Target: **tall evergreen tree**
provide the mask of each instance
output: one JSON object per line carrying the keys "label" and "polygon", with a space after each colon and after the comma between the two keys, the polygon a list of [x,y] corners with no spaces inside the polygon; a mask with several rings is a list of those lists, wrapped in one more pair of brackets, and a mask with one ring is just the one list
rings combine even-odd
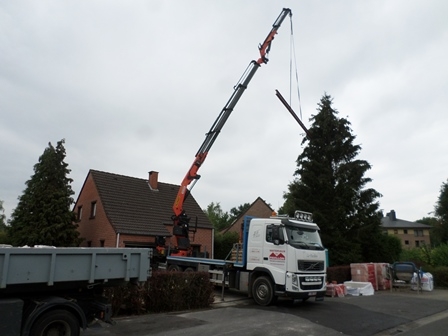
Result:
{"label": "tall evergreen tree", "polygon": [[438,200],[435,206],[435,214],[437,218],[437,222],[434,226],[431,234],[435,244],[440,245],[438,244],[448,243],[448,181],[443,183],[442,184]]}
{"label": "tall evergreen tree", "polygon": [[64,160],[66,156],[64,145],[65,140],[60,140],[55,149],[50,142],[34,168],[34,174],[26,183],[26,188],[19,198],[19,203],[12,213],[8,233],[14,245],[29,245],[74,246],[79,244],[79,234],[74,223],[75,214],[69,209],[74,202],[72,197],[74,193],[71,187],[72,179],[68,177],[70,170]]}
{"label": "tall evergreen tree", "polygon": [[0,231],[5,231],[7,227],[6,224],[6,216],[4,212],[3,202],[4,201],[0,200]]}
{"label": "tall evergreen tree", "polygon": [[364,176],[371,167],[367,161],[356,159],[361,149],[360,145],[354,144],[355,136],[351,133],[350,122],[346,119],[337,117],[338,112],[332,107],[332,97],[326,94],[321,99],[317,109],[318,113],[311,118],[312,124],[309,138],[304,138],[302,142],[304,149],[297,159],[297,168],[294,174],[295,180],[289,184],[288,191],[284,194],[285,202],[278,212],[292,215],[296,209],[312,212],[316,223],[320,226],[323,243],[329,250],[331,264],[345,264],[364,261],[377,261],[377,252],[381,247],[381,235],[379,205],[376,199],[382,196],[375,190],[370,188],[364,188],[372,180]]}
{"label": "tall evergreen tree", "polygon": [[3,202],[4,201],[0,200],[0,244],[9,244],[9,240],[7,236],[7,228],[8,228],[6,224],[6,216],[4,212]]}

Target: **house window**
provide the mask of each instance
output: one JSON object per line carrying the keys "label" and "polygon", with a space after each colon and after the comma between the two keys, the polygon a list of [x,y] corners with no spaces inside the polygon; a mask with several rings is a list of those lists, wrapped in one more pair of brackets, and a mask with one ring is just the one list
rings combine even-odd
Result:
{"label": "house window", "polygon": [[79,222],[82,218],[82,206],[78,206],[77,213],[77,219]]}
{"label": "house window", "polygon": [[102,239],[100,241],[100,247],[104,247],[105,245],[105,241],[106,240]]}
{"label": "house window", "polygon": [[417,237],[422,237],[423,235],[423,230],[414,230],[414,236]]}
{"label": "house window", "polygon": [[394,234],[398,234],[398,230],[396,229],[394,229]]}
{"label": "house window", "polygon": [[420,246],[420,241],[416,240],[415,242],[415,246],[418,247]]}
{"label": "house window", "polygon": [[408,230],[406,229],[404,229],[404,234],[408,234]]}
{"label": "house window", "polygon": [[404,241],[405,245],[409,245],[409,241],[407,240]]}
{"label": "house window", "polygon": [[91,247],[92,243],[92,241],[87,241],[87,247]]}
{"label": "house window", "polygon": [[95,218],[96,214],[96,201],[92,201],[94,202],[91,202],[91,205],[90,218]]}

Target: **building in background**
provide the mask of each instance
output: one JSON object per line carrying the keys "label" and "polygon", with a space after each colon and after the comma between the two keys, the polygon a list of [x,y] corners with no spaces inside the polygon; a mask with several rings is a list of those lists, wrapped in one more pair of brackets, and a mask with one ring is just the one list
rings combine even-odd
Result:
{"label": "building in background", "polygon": [[425,245],[430,245],[430,232],[431,226],[425,224],[398,219],[394,210],[391,210],[386,216],[382,218],[381,223],[383,228],[387,234],[395,236],[401,240],[402,246],[403,248],[407,249],[424,246]]}

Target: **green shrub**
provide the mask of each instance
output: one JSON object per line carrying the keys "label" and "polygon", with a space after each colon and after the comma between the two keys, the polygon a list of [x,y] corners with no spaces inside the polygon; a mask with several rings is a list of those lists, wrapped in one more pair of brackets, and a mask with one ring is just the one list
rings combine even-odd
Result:
{"label": "green shrub", "polygon": [[431,273],[432,277],[433,275],[434,286],[438,288],[448,288],[448,267],[446,266],[436,266],[438,267],[430,266],[426,266],[421,269],[425,272]]}
{"label": "green shrub", "polygon": [[431,265],[427,250],[427,249],[418,248],[415,248],[411,249],[403,249],[400,255],[400,259],[396,261],[407,261],[412,262],[418,267],[424,267],[430,265]]}
{"label": "green shrub", "polygon": [[442,244],[432,250],[432,255],[433,265],[436,266],[448,266],[448,244]]}
{"label": "green shrub", "polygon": [[122,286],[106,288],[104,294],[109,300],[112,306],[114,316],[121,315],[132,315],[136,314],[165,312],[196,309],[208,307],[213,301],[213,286],[209,279],[208,273],[204,272],[177,272],[155,271],[146,283],[139,285],[129,284]]}
{"label": "green shrub", "polygon": [[214,258],[217,259],[225,259],[229,253],[232,249],[234,243],[238,243],[239,239],[239,237],[238,233],[234,232],[227,232],[223,234],[219,233],[220,232],[215,232],[214,249]]}
{"label": "green shrub", "polygon": [[336,281],[338,283],[342,283],[346,281],[350,281],[351,279],[351,270],[350,265],[346,265],[348,266],[336,266],[328,267],[327,270],[327,281],[330,282]]}

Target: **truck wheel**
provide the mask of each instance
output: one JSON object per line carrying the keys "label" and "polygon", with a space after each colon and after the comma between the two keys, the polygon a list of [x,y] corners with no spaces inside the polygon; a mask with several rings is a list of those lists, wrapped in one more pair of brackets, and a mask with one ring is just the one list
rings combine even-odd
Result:
{"label": "truck wheel", "polygon": [[187,267],[184,272],[194,272],[195,270],[191,267]]}
{"label": "truck wheel", "polygon": [[181,270],[180,266],[176,265],[169,265],[168,267],[168,271],[172,272],[177,271],[181,271]]}
{"label": "truck wheel", "polygon": [[272,284],[269,278],[265,276],[261,276],[256,278],[253,284],[252,290],[252,294],[254,301],[258,304],[262,306],[266,306],[271,304],[274,300],[274,293]]}
{"label": "truck wheel", "polygon": [[37,336],[80,336],[80,327],[78,319],[74,315],[67,311],[63,310],[53,310],[44,314],[39,318],[36,321],[33,325],[30,331],[30,335]]}

